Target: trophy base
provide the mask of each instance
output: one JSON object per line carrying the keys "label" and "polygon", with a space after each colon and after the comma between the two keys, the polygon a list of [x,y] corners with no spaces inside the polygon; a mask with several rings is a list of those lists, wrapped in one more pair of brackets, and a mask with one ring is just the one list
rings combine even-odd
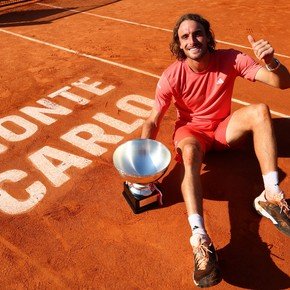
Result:
{"label": "trophy base", "polygon": [[151,194],[146,196],[142,195],[134,195],[130,190],[128,184],[127,185],[124,181],[124,186],[123,195],[133,211],[136,214],[143,212],[150,209],[158,207],[160,203],[159,201],[160,197],[160,193],[156,190],[154,190]]}

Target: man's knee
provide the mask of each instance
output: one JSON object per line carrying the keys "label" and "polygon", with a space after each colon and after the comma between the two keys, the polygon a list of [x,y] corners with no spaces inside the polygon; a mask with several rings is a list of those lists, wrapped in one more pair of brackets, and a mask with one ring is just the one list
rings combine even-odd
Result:
{"label": "man's knee", "polygon": [[254,124],[265,122],[271,120],[271,117],[269,107],[265,104],[262,103],[254,105],[251,106],[253,119],[251,120],[255,123]]}
{"label": "man's knee", "polygon": [[203,153],[201,144],[200,144],[197,140],[192,142],[184,144],[181,150],[182,152],[182,156],[184,164],[184,165],[188,165],[199,164],[202,162]]}

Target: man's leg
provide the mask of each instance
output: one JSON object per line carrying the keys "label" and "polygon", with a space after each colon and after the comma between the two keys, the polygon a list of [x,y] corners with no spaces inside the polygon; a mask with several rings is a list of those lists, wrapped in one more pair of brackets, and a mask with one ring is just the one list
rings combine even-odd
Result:
{"label": "man's leg", "polygon": [[188,137],[181,140],[178,144],[178,149],[180,149],[183,161],[184,170],[183,174],[183,178],[181,188],[187,211],[188,215],[196,214],[203,215],[202,198],[202,194],[200,174],[201,166],[203,158],[203,152],[200,144],[198,140],[193,137]]}
{"label": "man's leg", "polygon": [[246,133],[253,132],[254,149],[259,162],[263,177],[265,189],[260,196],[255,199],[254,205],[256,210],[262,215],[270,219],[279,230],[287,235],[290,235],[290,229],[289,208],[284,198],[284,194],[279,187],[276,144],[271,117],[268,107],[263,104],[257,104],[242,108],[234,112],[228,124],[226,132],[226,140],[230,146],[234,146]]}
{"label": "man's leg", "polygon": [[192,235],[190,239],[190,242],[193,248],[195,269],[193,276],[195,284],[200,287],[209,287],[221,282],[221,276],[217,261],[216,253],[211,241],[204,228],[203,215],[203,201],[200,174],[201,166],[203,158],[203,151],[200,143],[195,137],[186,137],[179,142],[177,150],[181,152],[183,163],[183,172],[181,188],[187,211],[189,221],[192,231]]}
{"label": "man's leg", "polygon": [[272,171],[277,171],[277,156],[276,143],[270,114],[269,110],[267,106],[263,104],[259,104],[257,105],[251,105],[238,110],[234,112],[228,124],[226,132],[226,140],[229,145],[233,146],[247,133],[252,132],[253,134],[254,147],[256,155],[260,165],[263,176],[264,175]]}

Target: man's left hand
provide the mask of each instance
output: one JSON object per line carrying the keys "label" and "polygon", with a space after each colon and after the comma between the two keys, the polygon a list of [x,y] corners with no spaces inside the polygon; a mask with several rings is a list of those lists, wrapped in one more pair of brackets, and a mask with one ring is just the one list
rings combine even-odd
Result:
{"label": "man's left hand", "polygon": [[262,60],[266,63],[264,64],[269,64],[272,62],[274,54],[274,50],[273,48],[268,41],[262,39],[257,41],[255,41],[253,37],[250,35],[248,35],[248,39],[251,45],[256,56],[259,60]]}

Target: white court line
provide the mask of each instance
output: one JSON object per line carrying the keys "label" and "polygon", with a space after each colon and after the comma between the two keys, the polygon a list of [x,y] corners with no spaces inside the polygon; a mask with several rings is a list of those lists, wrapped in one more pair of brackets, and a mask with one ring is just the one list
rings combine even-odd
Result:
{"label": "white court line", "polygon": [[[15,36],[29,41],[44,45],[51,47],[70,53],[87,58],[99,61],[108,64],[121,68],[131,71],[133,71],[141,74],[159,79],[160,75],[153,74],[149,72],[125,65],[115,62],[111,61],[95,56],[84,53],[57,45],[30,37],[21,34],[6,30],[2,29],[0,29],[0,33],[1,32]],[[285,118],[290,118],[290,116],[276,111],[272,111],[270,112],[274,115]],[[246,106],[251,104],[250,103],[239,100],[238,99],[232,98],[232,102],[244,105]]]}
{"label": "white court line", "polygon": [[44,45],[48,46],[64,51],[81,56],[92,59],[122,68],[153,77],[158,78],[160,78],[160,76],[155,74],[150,73],[142,70],[125,65],[121,64],[91,55],[74,50],[70,49],[57,45],[47,42],[39,40],[35,38],[30,37],[17,33],[2,29],[0,29],[0,32],[13,35],[21,38]]}
{"label": "white court line", "polygon": [[[172,30],[158,27],[156,26],[149,25],[135,22],[117,18],[106,16],[101,15],[88,12],[84,12],[74,9],[69,9],[58,6],[48,4],[40,3],[36,3],[37,5],[50,7],[64,10],[78,13],[92,16],[105,19],[111,20],[128,24],[130,24],[143,27],[155,29],[172,33]],[[248,46],[241,45],[216,39],[216,42],[227,45],[242,48],[249,49],[247,50],[252,50],[252,48]],[[290,59],[290,56],[278,53],[275,53],[276,56],[278,56]]]}

